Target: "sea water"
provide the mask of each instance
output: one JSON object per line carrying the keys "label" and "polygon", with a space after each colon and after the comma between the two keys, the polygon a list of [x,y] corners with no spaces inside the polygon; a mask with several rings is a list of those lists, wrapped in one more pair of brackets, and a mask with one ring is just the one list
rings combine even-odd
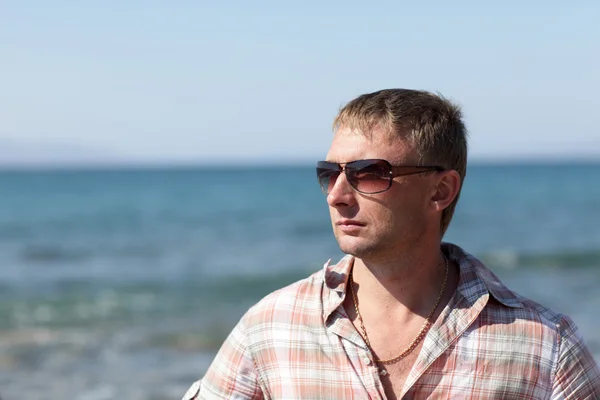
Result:
{"label": "sea water", "polygon": [[[201,377],[228,332],[249,307],[271,291],[318,271],[327,259],[337,260],[342,256],[333,236],[325,196],[321,193],[312,167],[269,167],[34,171],[0,173],[0,399],[43,398],[84,400],[180,398],[192,382]],[[536,165],[474,165],[469,169],[455,217],[444,240],[452,242],[484,260],[513,290],[574,318],[596,358],[600,357],[600,164],[542,164]]]}

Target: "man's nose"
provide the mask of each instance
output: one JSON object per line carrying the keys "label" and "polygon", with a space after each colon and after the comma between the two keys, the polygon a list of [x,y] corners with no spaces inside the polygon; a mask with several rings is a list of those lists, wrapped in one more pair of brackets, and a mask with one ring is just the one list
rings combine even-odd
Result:
{"label": "man's nose", "polygon": [[352,204],[354,202],[356,193],[348,181],[346,175],[342,172],[337,178],[327,197],[327,201],[330,206],[334,207],[336,206]]}

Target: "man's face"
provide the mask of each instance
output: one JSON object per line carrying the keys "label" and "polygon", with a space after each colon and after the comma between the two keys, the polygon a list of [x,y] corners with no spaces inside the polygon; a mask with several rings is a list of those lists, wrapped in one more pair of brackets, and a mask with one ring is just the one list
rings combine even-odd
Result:
{"label": "man's face", "polygon": [[[432,182],[426,174],[396,177],[388,191],[375,194],[363,194],[356,191],[351,187],[344,174],[340,174],[327,197],[334,234],[342,251],[363,259],[384,259],[419,241],[425,233],[427,224],[431,221],[431,213],[427,211],[432,192]],[[385,159],[393,165],[417,165],[417,154],[402,139],[390,139],[380,131],[374,131],[370,139],[354,131],[341,127],[336,133],[326,159],[328,161],[343,164],[351,161],[365,159]]]}

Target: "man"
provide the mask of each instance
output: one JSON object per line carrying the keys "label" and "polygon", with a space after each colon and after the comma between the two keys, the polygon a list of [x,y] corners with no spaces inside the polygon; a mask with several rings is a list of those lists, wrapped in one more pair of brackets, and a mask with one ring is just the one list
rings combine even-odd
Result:
{"label": "man", "polygon": [[323,270],[265,297],[245,314],[226,340],[203,379],[193,385],[183,399],[375,399],[426,398],[585,399],[600,398],[600,371],[572,320],[510,291],[478,260],[457,246],[441,241],[452,217],[466,172],[467,137],[459,108],[444,98],[426,92],[398,89],[361,95],[345,106],[335,120],[333,141],[325,161],[317,163],[317,178],[327,198],[335,237],[346,256],[334,266],[327,262]]}

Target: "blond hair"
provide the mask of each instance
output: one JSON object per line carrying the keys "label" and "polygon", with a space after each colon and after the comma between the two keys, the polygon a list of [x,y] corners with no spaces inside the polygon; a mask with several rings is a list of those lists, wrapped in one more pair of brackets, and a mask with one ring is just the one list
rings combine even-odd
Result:
{"label": "blond hair", "polygon": [[420,165],[434,165],[457,171],[460,177],[460,185],[459,192],[451,204],[443,211],[441,221],[441,234],[444,235],[452,219],[466,173],[467,159],[467,131],[462,119],[460,107],[443,97],[429,92],[406,89],[389,89],[361,95],[348,103],[340,110],[334,121],[334,131],[343,126],[368,136],[376,129],[383,129],[392,138],[403,138],[417,151]]}

